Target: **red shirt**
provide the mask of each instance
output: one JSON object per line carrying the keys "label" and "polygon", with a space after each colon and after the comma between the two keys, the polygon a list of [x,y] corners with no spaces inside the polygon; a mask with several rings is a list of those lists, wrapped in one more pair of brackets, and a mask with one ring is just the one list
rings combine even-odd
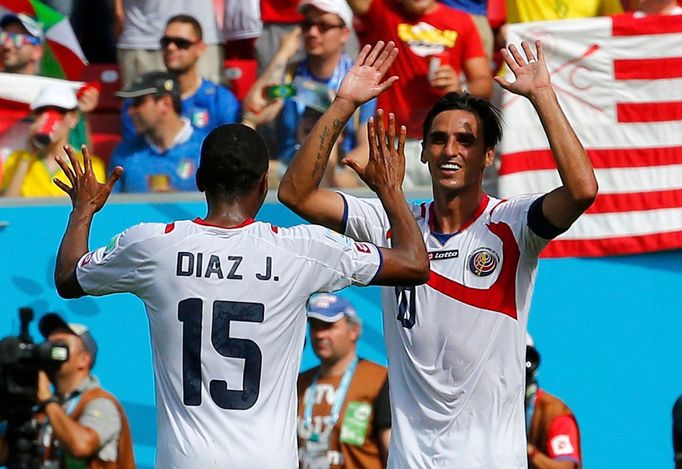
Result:
{"label": "red shirt", "polygon": [[261,21],[268,23],[297,23],[302,21],[303,19],[302,15],[297,10],[297,5],[300,0],[260,0],[261,16]]}
{"label": "red shirt", "polygon": [[378,105],[386,111],[395,112],[398,123],[407,125],[409,138],[421,138],[423,120],[429,109],[442,94],[441,90],[431,87],[428,81],[428,73],[431,56],[442,54],[441,64],[449,63],[457,73],[461,72],[464,63],[469,59],[486,56],[476,28],[469,15],[463,12],[438,4],[434,12],[420,16],[411,15],[395,0],[373,0],[367,13],[360,18],[365,24],[367,42],[374,43],[379,40],[395,42],[399,50],[399,54],[388,75],[398,75],[401,79],[378,98]]}

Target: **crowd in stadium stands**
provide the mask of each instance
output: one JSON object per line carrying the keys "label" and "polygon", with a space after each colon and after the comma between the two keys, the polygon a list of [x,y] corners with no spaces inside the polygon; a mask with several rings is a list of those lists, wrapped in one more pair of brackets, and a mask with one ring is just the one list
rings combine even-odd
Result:
{"label": "crowd in stadium stands", "polygon": [[[680,14],[676,0],[593,0],[571,1],[524,0],[450,0],[418,2],[414,0],[256,0],[235,2],[228,0],[109,0],[98,5],[82,0],[49,0],[45,3],[70,17],[75,32],[90,62],[82,76],[87,85],[77,92],[77,105],[73,110],[45,102],[30,105],[30,109],[3,101],[0,105],[0,187],[4,196],[41,196],[60,195],[49,183],[50,177],[61,177],[53,158],[66,141],[77,148],[86,143],[109,166],[123,162],[138,181],[135,185],[120,184],[120,192],[140,192],[194,190],[193,181],[197,155],[191,157],[190,132],[179,127],[162,137],[154,134],[150,120],[160,123],[173,111],[156,112],[149,99],[116,99],[116,92],[126,89],[135,78],[149,71],[168,71],[179,88],[181,119],[186,119],[199,136],[224,123],[241,122],[257,129],[267,140],[271,154],[270,186],[275,188],[294,153],[333,97],[343,76],[352,64],[360,44],[393,40],[401,51],[393,69],[402,79],[386,93],[359,109],[338,140],[323,185],[342,188],[363,186],[355,174],[340,162],[347,156],[364,163],[368,154],[366,122],[377,106],[395,112],[399,122],[407,125],[405,188],[430,185],[427,166],[421,163],[421,122],[427,109],[445,92],[463,89],[490,100],[493,92],[492,77],[501,62],[498,50],[504,43],[507,23],[589,17],[633,11],[635,15]],[[9,14],[0,19],[3,72],[40,76],[46,43],[44,25],[29,16]],[[50,144],[36,147],[35,133],[48,112],[51,117]],[[163,107],[164,99],[154,99],[155,107]],[[176,146],[185,145],[182,155],[176,155]],[[167,151],[174,157],[162,163]],[[64,140],[64,127],[71,127]]]}

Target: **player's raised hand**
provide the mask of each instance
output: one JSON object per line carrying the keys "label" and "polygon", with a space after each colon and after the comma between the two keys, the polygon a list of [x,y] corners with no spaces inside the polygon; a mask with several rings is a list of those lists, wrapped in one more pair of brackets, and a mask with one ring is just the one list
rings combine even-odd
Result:
{"label": "player's raised hand", "polygon": [[67,194],[71,199],[74,210],[84,210],[92,215],[103,207],[111,192],[114,185],[123,173],[123,167],[117,166],[104,184],[96,180],[92,166],[92,160],[86,145],[82,146],[83,163],[82,167],[73,148],[67,145],[64,149],[70,162],[70,166],[63,157],[57,157],[57,162],[70,182],[70,186],[55,178],[54,183]]}
{"label": "player's raised hand", "polygon": [[388,119],[388,134],[387,136],[384,120],[384,113],[382,109],[378,109],[376,115],[368,120],[369,158],[367,165],[363,167],[356,161],[346,157],[342,162],[353,169],[359,176],[375,193],[379,194],[381,190],[389,190],[402,189],[405,171],[405,161],[404,150],[407,130],[405,126],[400,127],[398,138],[396,144],[396,128],[395,115],[390,113]]}
{"label": "player's raised hand", "polygon": [[545,88],[551,88],[550,79],[550,75],[546,65],[541,41],[537,40],[535,44],[537,52],[537,57],[534,55],[528,42],[524,41],[521,44],[525,55],[525,59],[518,48],[512,44],[501,50],[504,59],[511,71],[515,76],[515,82],[510,82],[499,76],[494,78],[497,83],[505,89],[513,93],[527,97],[531,97],[534,92],[540,91]]}
{"label": "player's raised hand", "polygon": [[398,80],[398,76],[392,76],[383,81],[383,79],[398,54],[398,50],[391,40],[385,46],[383,41],[379,41],[373,46],[365,45],[360,52],[353,66],[343,79],[336,97],[347,99],[352,102],[355,106],[359,106],[377,96],[390,87]]}

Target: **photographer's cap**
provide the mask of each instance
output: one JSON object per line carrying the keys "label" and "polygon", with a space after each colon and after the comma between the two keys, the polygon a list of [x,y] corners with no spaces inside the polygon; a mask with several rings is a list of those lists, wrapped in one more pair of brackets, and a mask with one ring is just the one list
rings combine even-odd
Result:
{"label": "photographer's cap", "polygon": [[77,336],[82,340],[85,349],[92,357],[92,362],[91,369],[96,361],[97,349],[97,345],[87,327],[81,324],[73,323],[66,323],[57,313],[48,313],[41,318],[38,325],[39,330],[42,335],[46,339],[53,333],[59,329]]}
{"label": "photographer's cap", "polygon": [[309,301],[307,308],[307,317],[320,320],[324,322],[331,323],[341,320],[344,316],[356,320],[358,319],[357,313],[351,302],[342,297],[332,294],[319,294],[313,296]]}

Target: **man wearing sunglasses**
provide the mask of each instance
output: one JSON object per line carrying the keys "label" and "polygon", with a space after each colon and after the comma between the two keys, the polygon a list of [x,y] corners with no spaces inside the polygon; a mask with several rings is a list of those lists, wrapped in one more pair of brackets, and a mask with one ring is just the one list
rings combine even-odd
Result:
{"label": "man wearing sunglasses", "polygon": [[155,192],[196,191],[195,175],[198,164],[200,150],[204,135],[194,129],[187,118],[181,115],[182,106],[178,81],[174,76],[166,72],[156,71],[140,75],[127,86],[115,94],[120,98],[130,98],[127,113],[135,126],[136,132],[132,137],[125,137],[113,152],[110,163],[111,169],[121,166],[126,170],[114,192]]}
{"label": "man wearing sunglasses", "polygon": [[[301,0],[297,6],[304,18],[300,25],[300,29],[284,37],[279,50],[264,73],[256,82],[245,99],[245,107],[251,114],[245,113],[245,119],[253,118],[252,124],[260,125],[276,118],[279,111],[277,149],[276,153],[279,164],[288,165],[298,147],[296,137],[297,130],[310,103],[300,90],[288,99],[270,99],[269,90],[272,85],[294,83],[295,88],[328,88],[331,94],[335,94],[343,78],[354,63],[345,51],[345,47],[351,36],[352,12],[346,2],[335,0]],[[342,154],[364,162],[368,160],[368,146],[366,122],[374,113],[377,100],[372,100],[361,107],[345,128],[339,149]],[[289,63],[300,47],[300,36],[302,36],[306,57],[301,62]],[[345,177],[333,177],[337,181],[349,179]],[[327,109],[315,109],[321,113]],[[348,170],[339,167],[339,172]]]}
{"label": "man wearing sunglasses", "polygon": [[[195,131],[206,134],[219,125],[238,122],[240,118],[240,105],[238,100],[230,90],[223,86],[201,77],[199,66],[200,59],[207,52],[207,46],[203,40],[202,28],[197,19],[189,15],[182,14],[171,17],[167,23],[163,35],[159,41],[165,69],[177,79],[182,101],[182,116],[188,118]],[[131,101],[127,100],[123,104],[122,115],[123,134],[126,139],[137,133],[128,112]]]}
{"label": "man wearing sunglasses", "polygon": [[2,17],[0,21],[0,43],[3,72],[34,75],[38,74],[40,61],[43,55],[42,40],[42,30],[39,24],[24,14],[17,15],[9,14]]}

